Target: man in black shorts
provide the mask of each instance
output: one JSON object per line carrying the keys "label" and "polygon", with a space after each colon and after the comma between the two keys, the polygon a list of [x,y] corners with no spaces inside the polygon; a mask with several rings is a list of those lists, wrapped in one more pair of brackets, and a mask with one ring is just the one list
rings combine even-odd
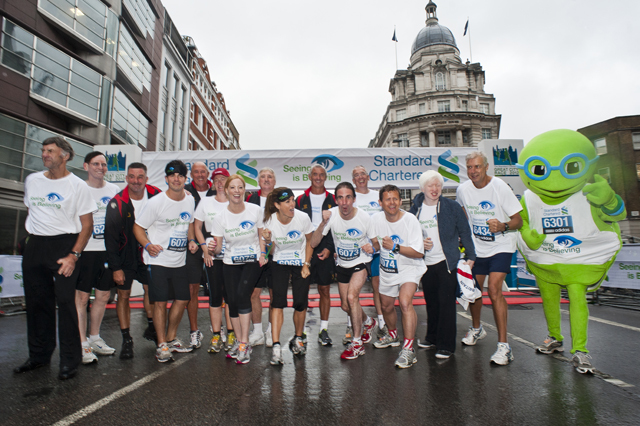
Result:
{"label": "man in black shorts", "polygon": [[126,175],[127,187],[116,195],[109,203],[107,207],[105,227],[105,244],[109,269],[112,273],[117,290],[117,313],[123,339],[122,347],[119,355],[121,359],[129,359],[133,357],[133,340],[130,335],[130,306],[129,302],[132,284],[134,279],[143,284],[144,292],[144,306],[147,317],[148,326],[144,333],[145,338],[152,341],[156,341],[156,334],[153,322],[153,304],[150,303],[148,293],[148,272],[142,259],[141,248],[133,234],[136,211],[141,211],[149,199],[162,192],[159,188],[147,184],[147,168],[144,164],[135,162],[128,166]]}

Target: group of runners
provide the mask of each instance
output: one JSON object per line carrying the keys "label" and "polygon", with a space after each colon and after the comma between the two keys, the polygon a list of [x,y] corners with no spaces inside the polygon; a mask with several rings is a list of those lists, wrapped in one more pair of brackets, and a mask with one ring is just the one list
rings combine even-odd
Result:
{"label": "group of runners", "polygon": [[[55,346],[55,304],[59,315],[60,380],[76,376],[78,364],[97,362],[97,355],[112,355],[117,351],[100,337],[100,326],[112,287],[117,288],[117,313],[123,338],[119,356],[124,360],[135,356],[130,331],[130,293],[134,279],[142,283],[148,325],[142,336],[157,343],[156,357],[159,362],[172,361],[174,352],[189,352],[202,346],[204,336],[198,325],[198,295],[202,282],[208,286],[211,337],[207,346],[210,353],[222,352],[239,364],[249,363],[254,345],[271,346],[270,364],[283,365],[283,343],[296,356],[306,355],[308,338],[305,329],[310,284],[317,284],[321,320],[318,335],[320,345],[333,345],[329,332],[330,284],[338,282],[341,306],[348,316],[341,357],[350,361],[365,354],[365,345],[372,341],[375,348],[401,347],[395,366],[408,368],[417,362],[414,344],[418,318],[412,302],[421,282],[427,307],[426,339],[415,342],[419,347],[434,349],[436,358],[447,359],[455,352],[457,275],[459,261],[468,264],[481,288],[486,278],[498,333],[498,347],[490,361],[504,366],[514,359],[507,338],[507,307],[501,289],[515,250],[515,231],[521,226],[520,205],[510,188],[500,179],[487,175],[488,161],[480,151],[466,156],[468,181],[458,187],[457,202],[442,196],[444,179],[437,171],[426,171],[419,179],[420,191],[408,213],[402,210],[401,190],[392,184],[371,191],[367,169],[359,165],[352,170],[352,182],[340,182],[332,195],[325,187],[327,171],[316,163],[309,172],[310,187],[296,198],[290,188],[276,187],[276,172],[266,167],[258,172],[259,191],[247,194],[243,178],[220,167],[210,174],[204,163],[193,163],[190,169],[177,159],[165,166],[166,191],[148,184],[147,167],[140,162],[128,165],[124,190],[105,181],[106,157],[97,151],[85,156],[86,183],[68,171],[65,164],[73,158],[73,148],[61,137],[44,140],[41,153],[46,171],[29,175],[25,182],[25,204],[30,208],[25,227],[29,234],[24,250],[23,265],[28,324],[29,359],[14,371],[19,374],[48,364]],[[480,323],[481,299],[471,304],[473,322],[461,343],[472,346],[487,335]],[[294,336],[286,342],[280,340],[289,288],[292,294]],[[367,316],[360,303],[360,291],[369,277],[372,285],[376,316]],[[178,339],[177,330],[186,309],[190,326],[189,342]],[[261,295],[266,287],[269,293],[268,327],[263,332]],[[96,296],[91,306],[88,337],[87,332],[87,305],[93,288]],[[400,306],[403,338],[399,336],[395,300]]]}

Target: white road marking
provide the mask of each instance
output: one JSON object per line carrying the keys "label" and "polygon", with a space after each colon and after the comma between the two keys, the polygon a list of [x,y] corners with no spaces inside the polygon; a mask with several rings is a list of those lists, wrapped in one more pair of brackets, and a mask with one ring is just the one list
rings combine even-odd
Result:
{"label": "white road marking", "polygon": [[[589,320],[602,323],[605,324],[619,327],[634,331],[640,332],[640,328],[638,327],[631,326],[608,320],[595,317],[594,317],[590,315]],[[563,309],[560,311],[564,314],[569,315],[569,311]]]}
{"label": "white road marking", "polygon": [[70,425],[83,418],[93,413],[112,402],[130,393],[161,376],[171,371],[184,363],[193,357],[185,357],[171,363],[169,366],[162,366],[162,369],[142,378],[131,384],[111,394],[92,404],[85,407],[55,423],[54,426],[65,426]]}
{"label": "white road marking", "polygon": [[[607,382],[615,386],[622,388],[630,388],[635,387],[635,385],[629,384],[621,380],[613,378],[609,375],[599,371],[600,370],[594,370],[594,376],[598,377]],[[534,349],[538,346],[532,342],[510,333],[506,333],[511,340],[521,343]],[[549,355],[561,361],[572,363],[571,359],[564,356],[559,353],[554,353]],[[638,332],[640,329],[605,320],[600,320],[600,321],[611,325],[622,326],[626,328],[636,329]],[[497,331],[496,327],[483,321],[481,321],[483,327],[493,331]],[[471,315],[464,312],[458,312],[458,315],[470,320],[472,319]],[[593,320],[593,317],[588,318]]]}

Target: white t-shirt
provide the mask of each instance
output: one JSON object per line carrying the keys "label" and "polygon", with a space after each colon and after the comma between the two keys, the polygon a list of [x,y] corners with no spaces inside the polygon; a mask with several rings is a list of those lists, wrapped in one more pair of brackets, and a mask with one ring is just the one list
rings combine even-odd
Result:
{"label": "white t-shirt", "polygon": [[369,190],[368,194],[364,194],[356,192],[356,200],[353,206],[367,213],[371,216],[378,212],[382,211],[379,201],[379,192],[377,191]]}
{"label": "white t-shirt", "polygon": [[146,192],[146,188],[143,193],[143,195],[142,199],[138,200],[133,200],[135,199],[131,198],[130,199],[134,208],[134,211],[141,212],[142,210],[146,205],[149,199],[147,191]]}
{"label": "white t-shirt", "polygon": [[421,254],[424,250],[424,246],[420,224],[414,215],[404,212],[399,220],[395,222],[388,222],[383,211],[372,216],[371,221],[371,229],[380,246],[380,276],[381,284],[389,285],[400,284],[407,282],[414,282],[416,276],[421,276],[427,269],[422,258],[410,258],[403,255],[394,253],[390,250],[387,250],[382,247],[382,241],[385,236],[391,237],[395,243],[412,248]]}
{"label": "white t-shirt", "polygon": [[205,198],[206,198],[208,191],[209,190],[204,190],[206,191],[197,191],[201,199],[201,200]]}
{"label": "white t-shirt", "polygon": [[284,265],[302,266],[306,258],[306,235],[313,232],[313,226],[307,214],[298,210],[294,210],[294,216],[289,224],[284,225],[278,219],[276,214],[273,214],[268,221],[264,224],[264,228],[270,230],[272,234],[271,239],[273,243],[272,253],[274,261],[279,264]]}
{"label": "white t-shirt", "polygon": [[180,267],[186,265],[186,252],[188,244],[188,225],[193,222],[195,203],[194,197],[188,194],[180,201],[175,201],[169,198],[166,193],[162,192],[148,200],[147,204],[136,216],[136,223],[147,231],[149,241],[153,244],[162,245],[163,251],[157,256],[152,258],[146,249],[143,253],[145,265],[157,265],[172,268]]}
{"label": "white t-shirt", "polygon": [[474,243],[477,255],[484,258],[493,256],[498,253],[513,253],[516,249],[516,232],[499,233],[494,234],[489,231],[488,220],[496,219],[503,223],[509,221],[511,216],[521,211],[522,208],[517,198],[509,186],[500,178],[492,177],[489,183],[481,189],[476,188],[469,179],[457,188],[457,201],[465,210],[468,217],[473,236]]}
{"label": "white t-shirt", "polygon": [[24,190],[24,203],[29,209],[27,218],[25,222],[25,229],[29,234],[41,236],[53,236],[67,234],[78,234],[82,228],[80,216],[94,212],[98,209],[90,194],[88,185],[82,179],[71,173],[61,179],[50,179],[44,176],[45,171],[31,174],[25,179]]}
{"label": "white t-shirt", "polygon": [[[206,197],[201,200],[196,209],[194,214],[194,218],[203,222],[206,230],[210,233],[212,232],[212,228],[216,217],[220,215],[223,211],[227,209],[229,202],[220,202],[215,199],[215,195],[210,197]],[[219,254],[214,256],[214,260],[222,260],[224,255],[224,238],[222,251]]]}
{"label": "white t-shirt", "polygon": [[106,181],[102,188],[97,188],[89,187],[90,194],[95,203],[98,210],[93,213],[93,232],[84,250],[87,251],[105,251],[104,235],[105,225],[106,210],[108,203],[119,191],[119,187],[116,185]]}
{"label": "white t-shirt", "polygon": [[433,243],[433,246],[431,250],[425,252],[424,260],[426,265],[434,265],[446,259],[445,258],[439,235],[437,216],[437,205],[431,206],[424,204],[422,204],[420,215],[418,219],[421,226],[423,239],[429,237]]}
{"label": "white t-shirt", "polygon": [[335,250],[337,254],[337,264],[344,268],[350,268],[362,263],[369,263],[372,259],[372,255],[367,254],[360,248],[364,245],[369,244],[369,240],[374,234],[371,233],[371,220],[368,214],[358,209],[352,219],[348,220],[342,219],[339,212],[339,207],[334,207],[329,210],[331,213],[331,217],[321,233],[325,236],[331,231],[335,246]]}
{"label": "white t-shirt", "polygon": [[264,208],[266,203],[267,197],[261,196],[260,199],[260,206],[263,210]]}
{"label": "white t-shirt", "polygon": [[322,221],[322,207],[324,202],[326,198],[326,193],[316,194],[310,193],[309,195],[310,199],[312,214],[311,220],[315,230]]}
{"label": "white t-shirt", "polygon": [[223,210],[213,223],[211,234],[217,237],[223,237],[225,242],[224,263],[231,265],[258,261],[260,250],[258,228],[263,228],[263,209],[257,205],[250,203],[245,203],[245,208],[243,212],[236,214],[229,211],[228,208]]}

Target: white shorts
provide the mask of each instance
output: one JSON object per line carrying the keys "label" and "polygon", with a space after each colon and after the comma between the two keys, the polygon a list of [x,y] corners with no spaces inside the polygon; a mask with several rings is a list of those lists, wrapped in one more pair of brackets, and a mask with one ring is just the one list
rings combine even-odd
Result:
{"label": "white shorts", "polygon": [[405,267],[399,274],[391,274],[380,271],[379,293],[389,297],[398,297],[401,286],[406,283],[415,283],[417,292],[419,282],[426,271],[426,266],[418,267]]}

